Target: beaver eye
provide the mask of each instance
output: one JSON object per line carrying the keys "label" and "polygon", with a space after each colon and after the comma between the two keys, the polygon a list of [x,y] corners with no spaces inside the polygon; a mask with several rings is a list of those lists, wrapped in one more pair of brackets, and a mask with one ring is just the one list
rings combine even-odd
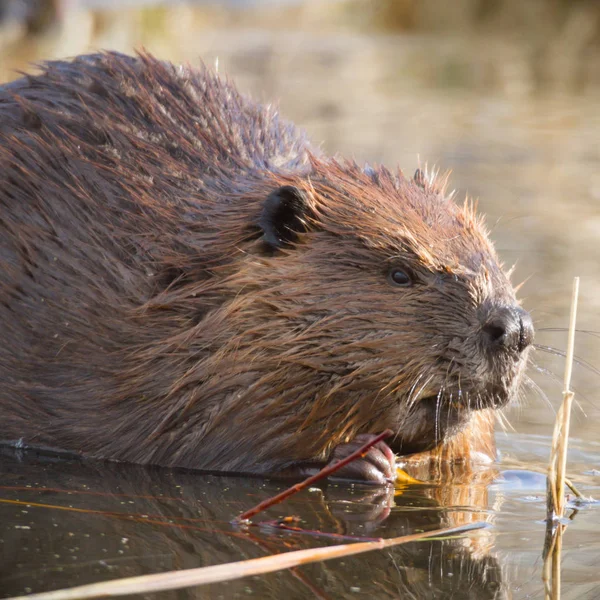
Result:
{"label": "beaver eye", "polygon": [[397,286],[406,287],[412,285],[413,281],[409,274],[405,271],[401,269],[397,268],[392,268],[389,273],[388,277],[391,283]]}

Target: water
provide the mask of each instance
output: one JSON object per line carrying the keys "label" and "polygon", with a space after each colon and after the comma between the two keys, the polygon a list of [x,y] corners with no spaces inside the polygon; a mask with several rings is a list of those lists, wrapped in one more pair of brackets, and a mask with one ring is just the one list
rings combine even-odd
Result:
{"label": "water", "polygon": [[[572,277],[582,277],[574,386],[578,403],[574,411],[569,474],[585,494],[600,496],[600,446],[598,442],[600,341],[600,284],[598,240],[600,235],[600,89],[592,77],[573,84],[572,69],[548,68],[555,78],[538,78],[539,66],[526,40],[511,35],[362,33],[356,27],[319,20],[309,7],[280,22],[275,10],[257,7],[250,12],[180,5],[70,15],[69,35],[0,43],[0,79],[34,59],[79,53],[93,46],[128,50],[140,44],[165,59],[195,62],[200,56],[237,80],[239,87],[264,101],[278,100],[283,113],[308,130],[313,140],[329,151],[372,163],[398,164],[409,174],[424,161],[452,171],[450,186],[479,200],[500,254],[508,265],[518,260],[514,281],[526,280],[520,294],[535,320],[538,344],[564,350]],[[547,463],[554,412],[561,398],[562,358],[537,350],[530,373],[540,390],[527,389],[507,416],[515,431],[498,432],[501,462],[472,476],[391,493],[362,486],[331,485],[305,492],[268,512],[264,519],[293,514],[301,516],[303,528],[354,535],[387,537],[483,519],[495,526],[461,540],[415,543],[404,547],[205,588],[161,594],[160,598],[504,598],[543,598],[541,579],[545,482],[539,474]],[[0,598],[120,577],[213,564],[336,542],[330,539],[257,528],[244,533],[228,524],[238,513],[282,488],[278,482],[58,459],[6,450],[0,458]],[[578,511],[563,538],[562,598],[600,598],[598,506],[591,505]]]}
{"label": "water", "polygon": [[[229,477],[116,464],[67,460],[7,450],[0,455],[2,479],[0,507],[1,589],[3,597],[124,577],[216,564],[345,541],[298,533],[280,533],[267,525],[243,531],[229,524],[233,517],[284,488],[280,482],[255,478]],[[408,487],[394,491],[360,485],[332,484],[309,488],[254,520],[268,521],[288,515],[299,515],[302,529],[352,536],[391,537],[483,520],[494,526],[463,539],[414,543],[392,549],[305,566],[294,570],[193,589],[161,594],[160,598],[465,598],[542,598],[541,553],[545,528],[545,476],[525,469],[502,469],[502,465],[482,470],[474,479]],[[596,563],[600,545],[599,506],[591,505],[577,513],[567,531],[563,553],[563,598],[598,598],[600,583]],[[582,476],[585,492],[599,495],[600,477]],[[588,450],[573,453],[584,467],[592,457]],[[534,457],[541,440],[527,439]]]}

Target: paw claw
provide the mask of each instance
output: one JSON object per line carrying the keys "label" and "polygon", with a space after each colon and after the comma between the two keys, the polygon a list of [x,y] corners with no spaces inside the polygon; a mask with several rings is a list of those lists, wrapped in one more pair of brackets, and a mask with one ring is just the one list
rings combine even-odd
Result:
{"label": "paw claw", "polygon": [[[369,449],[366,454],[341,468],[333,477],[343,479],[375,483],[381,485],[392,485],[396,478],[396,469],[394,452],[384,442],[380,441]],[[375,436],[371,434],[360,434],[350,442],[337,446],[332,453],[331,462],[341,460],[353,453]]]}

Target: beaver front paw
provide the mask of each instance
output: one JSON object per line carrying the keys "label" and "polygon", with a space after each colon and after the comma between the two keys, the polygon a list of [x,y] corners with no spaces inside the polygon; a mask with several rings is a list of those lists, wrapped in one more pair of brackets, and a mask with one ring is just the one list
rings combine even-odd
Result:
{"label": "beaver front paw", "polygon": [[[393,483],[396,478],[396,472],[395,455],[385,442],[380,441],[369,449],[365,456],[357,458],[334,473],[331,477],[333,478],[383,484]],[[372,434],[359,434],[352,441],[338,446],[333,450],[329,464],[342,460],[357,450],[376,436]]]}

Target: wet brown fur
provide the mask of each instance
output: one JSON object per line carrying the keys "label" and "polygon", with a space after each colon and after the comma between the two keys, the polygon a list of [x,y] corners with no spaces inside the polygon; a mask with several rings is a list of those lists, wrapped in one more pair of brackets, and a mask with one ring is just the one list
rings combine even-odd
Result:
{"label": "wet brown fur", "polygon": [[[135,59],[111,53],[46,64],[39,76],[27,76],[0,89],[0,379],[0,438],[127,461],[241,472],[273,472],[299,462],[325,462],[332,448],[362,432],[376,433],[389,426],[397,433],[394,449],[426,449],[445,442],[451,458],[467,456],[474,434],[460,435],[473,417],[481,446],[493,451],[492,411],[482,411],[496,395],[502,403],[516,392],[524,362],[485,357],[480,341],[481,311],[490,303],[515,303],[514,293],[470,204],[456,205],[440,185],[422,175],[413,180],[382,168],[366,169],[322,156],[294,126],[280,119],[272,108],[254,104],[206,68],[191,70],[160,62],[144,54]],[[276,251],[266,246],[258,223],[266,197],[284,184],[303,190],[309,206],[296,241]],[[409,269],[418,283],[407,289],[394,288],[386,277],[391,265]],[[440,395],[434,413],[420,399]]]}

